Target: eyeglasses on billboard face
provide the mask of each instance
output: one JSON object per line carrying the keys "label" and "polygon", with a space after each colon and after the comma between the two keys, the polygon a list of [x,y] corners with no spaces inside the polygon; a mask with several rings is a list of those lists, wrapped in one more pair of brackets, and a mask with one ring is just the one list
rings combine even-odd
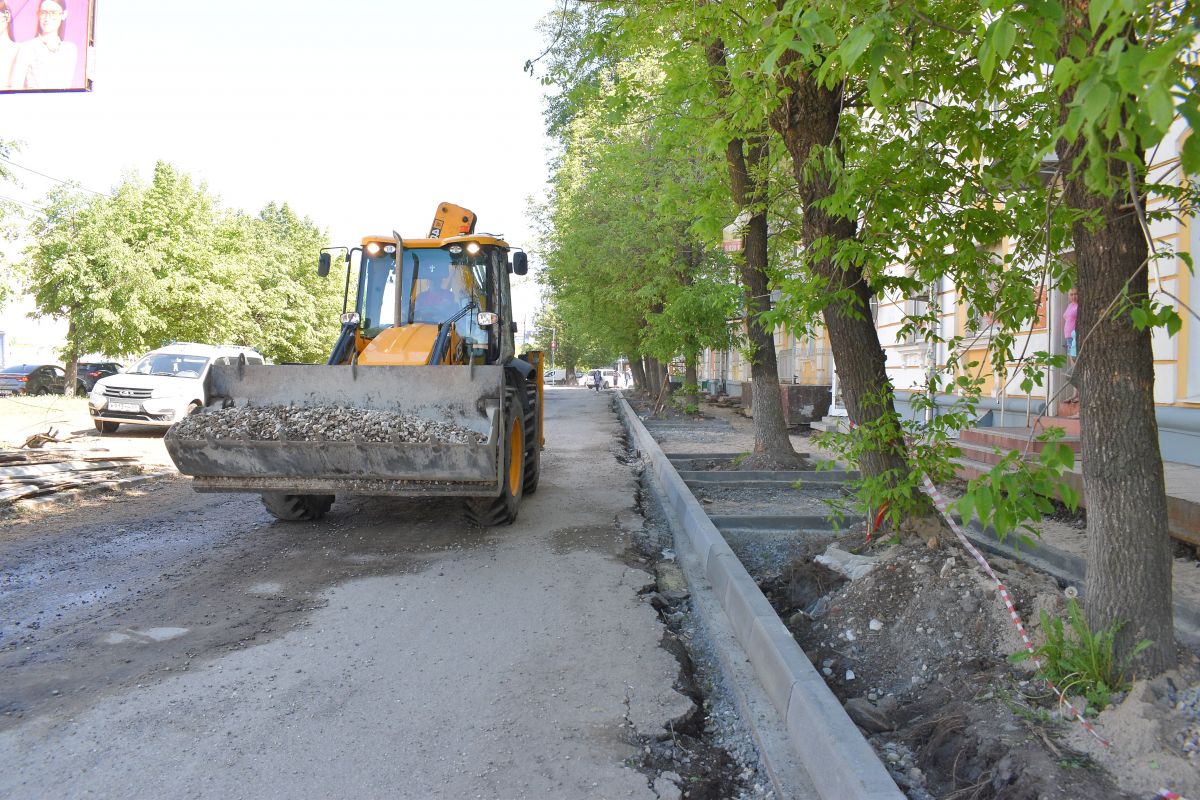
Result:
{"label": "eyeglasses on billboard face", "polygon": [[57,18],[63,16],[63,12],[58,10],[53,10],[43,9],[38,12],[40,17],[47,18]]}

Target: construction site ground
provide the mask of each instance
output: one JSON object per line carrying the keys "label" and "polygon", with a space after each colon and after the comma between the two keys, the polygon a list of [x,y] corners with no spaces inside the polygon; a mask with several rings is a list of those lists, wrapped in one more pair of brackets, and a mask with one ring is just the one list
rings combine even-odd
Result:
{"label": "construction site ground", "polygon": [[[662,542],[645,538],[635,471],[607,396],[572,388],[549,390],[541,483],[512,526],[486,530],[464,526],[456,499],[339,498],[325,520],[305,523],[277,523],[253,495],[197,494],[178,476],[155,479],[124,491],[8,510],[0,519],[0,797],[444,798],[767,798],[775,796],[719,677],[690,659],[684,616],[661,603],[655,566]],[[48,427],[82,436],[66,445],[142,453],[148,466],[166,466],[160,432],[131,428],[103,438],[93,435],[82,400],[3,398],[0,439],[9,444]]]}
{"label": "construction site ground", "polygon": [[[812,661],[887,765],[896,782],[910,798],[1152,798],[1165,788],[1193,798],[1200,796],[1200,684],[1196,653],[1180,645],[1181,669],[1153,681],[1138,681],[1107,710],[1089,718],[1107,747],[1076,721],[1024,664],[1010,664],[1007,657],[1024,648],[994,584],[955,540],[941,540],[937,547],[868,545],[861,521],[842,530],[808,531],[802,535],[738,529],[725,532],[725,537]],[[753,422],[733,409],[704,405],[701,418],[670,411],[656,421],[647,404],[634,406],[665,453],[741,453],[753,448]],[[764,514],[812,514],[812,504],[836,498],[830,487],[801,486],[789,505],[786,488],[691,485],[710,517],[757,508]],[[1007,585],[1036,642],[1040,639],[1039,611],[1065,616],[1067,584],[1020,562],[992,556],[992,564]],[[852,582],[812,560],[831,544],[879,559],[876,570]],[[1078,519],[1057,519],[1040,525],[1045,544],[1076,554],[1086,554],[1086,530]],[[1200,597],[1200,568],[1187,548],[1175,562],[1176,595]],[[821,459],[833,458],[806,435],[792,436],[795,448]]]}

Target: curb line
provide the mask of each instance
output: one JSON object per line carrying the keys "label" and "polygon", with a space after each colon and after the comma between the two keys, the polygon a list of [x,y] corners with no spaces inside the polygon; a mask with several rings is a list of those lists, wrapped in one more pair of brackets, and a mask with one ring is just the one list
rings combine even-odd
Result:
{"label": "curb line", "polygon": [[647,460],[665,496],[660,499],[672,519],[672,527],[686,535],[739,643],[744,649],[765,692],[786,725],[793,751],[797,754],[818,794],[826,800],[904,800],[903,796],[872,749],[785,626],[658,445],[624,398],[618,397],[618,411],[638,450]]}

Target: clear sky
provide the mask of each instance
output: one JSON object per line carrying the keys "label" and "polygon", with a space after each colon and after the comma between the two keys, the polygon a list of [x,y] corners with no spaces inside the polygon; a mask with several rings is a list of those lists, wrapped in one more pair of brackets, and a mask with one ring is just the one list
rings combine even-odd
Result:
{"label": "clear sky", "polygon": [[[540,99],[544,88],[521,68],[546,46],[537,23],[554,8],[554,0],[466,0],[447,4],[402,0],[266,3],[225,0],[191,3],[138,0],[97,0],[92,93],[0,95],[0,139],[22,142],[13,162],[105,192],[131,170],[148,179],[160,158],[207,184],[225,205],[255,212],[269,201],[284,202],[329,230],[334,244],[354,244],[363,234],[399,231],[403,235],[426,234],[436,203],[447,199],[476,211],[480,230],[504,234],[513,245],[529,245],[526,197],[543,194],[547,160]],[[14,170],[24,187],[0,186],[0,193],[30,201],[52,184],[28,172]],[[533,286],[521,290],[519,316],[532,311]]]}

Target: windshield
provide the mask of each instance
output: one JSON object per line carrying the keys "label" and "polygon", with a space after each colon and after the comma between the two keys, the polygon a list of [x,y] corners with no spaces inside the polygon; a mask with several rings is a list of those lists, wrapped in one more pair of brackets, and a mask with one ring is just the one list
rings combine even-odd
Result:
{"label": "windshield", "polygon": [[[394,255],[364,256],[360,270],[359,305],[363,335],[373,337],[385,329],[400,324],[422,323],[439,324],[454,316],[474,298],[479,310],[487,310],[486,298],[482,289],[486,284],[486,267],[482,252],[473,258],[465,253],[452,254],[446,249],[412,249],[404,251],[403,273],[397,282]],[[483,341],[487,337],[479,329],[475,314],[468,314],[455,324],[458,335],[476,341]],[[398,309],[400,316],[399,323],[396,317]]]}
{"label": "windshield", "polygon": [[148,355],[139,361],[130,372],[139,374],[168,376],[183,378],[199,378],[209,361],[207,357],[177,354],[169,354],[161,353]]}

